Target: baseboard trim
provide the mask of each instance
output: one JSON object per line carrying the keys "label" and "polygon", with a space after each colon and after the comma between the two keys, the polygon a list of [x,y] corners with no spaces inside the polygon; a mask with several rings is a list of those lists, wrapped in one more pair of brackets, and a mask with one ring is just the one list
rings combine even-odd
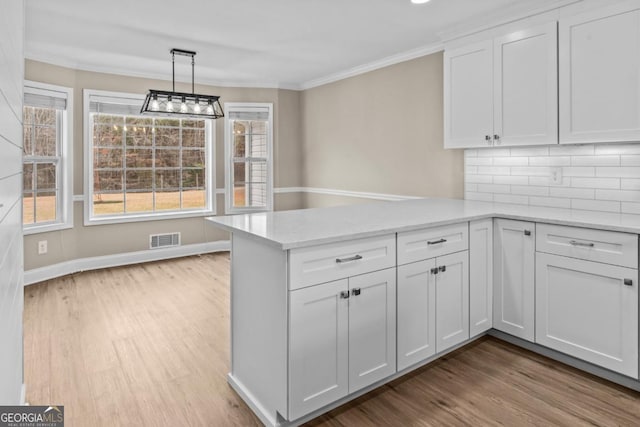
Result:
{"label": "baseboard trim", "polygon": [[78,272],[140,263],[208,253],[226,251],[230,251],[230,241],[226,240],[222,241],[218,241],[167,248],[141,251],[93,257],[81,258],[30,270],[25,271],[24,278],[24,285],[26,286],[47,280]]}

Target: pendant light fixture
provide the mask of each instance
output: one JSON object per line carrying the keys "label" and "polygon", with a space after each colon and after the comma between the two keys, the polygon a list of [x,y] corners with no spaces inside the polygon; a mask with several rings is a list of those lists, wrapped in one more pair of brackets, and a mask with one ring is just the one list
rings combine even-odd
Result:
{"label": "pendant light fixture", "polygon": [[[221,105],[219,101],[219,96],[196,94],[194,92],[194,76],[195,58],[196,52],[173,48],[170,52],[172,56],[172,71],[173,89],[171,92],[150,89],[142,106],[140,113],[143,114],[167,116],[175,116],[217,119],[225,116]],[[192,93],[175,92],[175,55],[187,56],[191,56],[192,76]]]}

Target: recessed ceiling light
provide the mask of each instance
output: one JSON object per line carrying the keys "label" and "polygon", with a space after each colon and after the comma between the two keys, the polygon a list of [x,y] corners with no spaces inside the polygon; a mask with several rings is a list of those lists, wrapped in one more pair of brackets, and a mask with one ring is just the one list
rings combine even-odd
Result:
{"label": "recessed ceiling light", "polygon": [[428,2],[430,0],[412,0],[410,1],[414,4],[423,4]]}

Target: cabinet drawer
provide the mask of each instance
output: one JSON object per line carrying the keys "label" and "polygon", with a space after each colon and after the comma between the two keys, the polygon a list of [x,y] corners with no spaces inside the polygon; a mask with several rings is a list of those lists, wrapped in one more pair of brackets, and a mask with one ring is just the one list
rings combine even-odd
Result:
{"label": "cabinet drawer", "polygon": [[542,224],[538,224],[537,231],[536,251],[593,261],[633,268],[638,268],[638,235],[632,234],[575,227]]}
{"label": "cabinet drawer", "polygon": [[463,223],[415,231],[398,233],[398,265],[424,260],[443,255],[468,249],[468,223]]}
{"label": "cabinet drawer", "polygon": [[395,256],[396,244],[395,235],[384,236],[316,246],[308,248],[292,249],[289,254],[289,289],[293,290],[316,284],[322,283],[395,266]]}

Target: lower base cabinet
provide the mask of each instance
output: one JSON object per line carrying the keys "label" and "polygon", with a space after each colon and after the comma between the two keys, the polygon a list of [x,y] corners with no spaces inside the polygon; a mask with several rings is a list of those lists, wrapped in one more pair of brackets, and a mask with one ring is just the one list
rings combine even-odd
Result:
{"label": "lower base cabinet", "polygon": [[468,250],[426,260],[398,266],[398,370],[402,370],[464,341],[469,338],[469,287]]}
{"label": "lower base cabinet", "polygon": [[542,253],[536,253],[536,339],[537,343],[611,370],[638,379],[638,270],[629,268]]}
{"label": "lower base cabinet", "polygon": [[391,268],[296,290],[290,292],[290,302],[289,420],[297,419],[362,388],[388,377],[396,372],[396,268]]}

